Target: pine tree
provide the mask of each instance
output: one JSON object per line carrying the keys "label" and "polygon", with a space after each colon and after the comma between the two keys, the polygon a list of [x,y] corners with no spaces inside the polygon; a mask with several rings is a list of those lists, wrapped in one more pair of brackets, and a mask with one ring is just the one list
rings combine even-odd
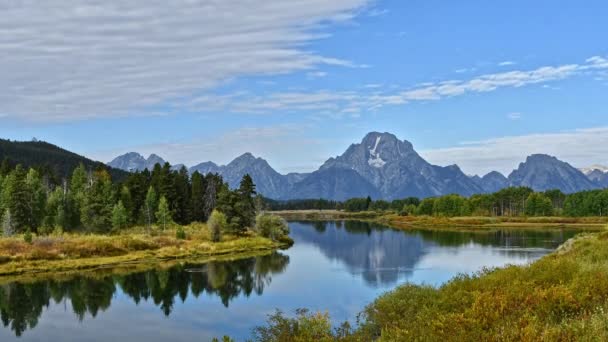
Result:
{"label": "pine tree", "polygon": [[197,171],[192,174],[191,181],[191,220],[199,222],[204,222],[206,217],[205,216],[205,181],[202,175]]}
{"label": "pine tree", "polygon": [[125,208],[127,215],[127,225],[131,223],[135,223],[136,217],[137,216],[133,216],[134,209],[133,208],[133,202],[130,190],[125,184],[121,188],[119,195],[119,201],[122,202],[124,208]]}
{"label": "pine tree", "polygon": [[70,196],[73,201],[73,213],[74,215],[72,223],[74,227],[81,227],[83,223],[81,218],[81,214],[85,202],[87,190],[90,188],[89,176],[84,165],[82,163],[73,171],[70,183]]}
{"label": "pine tree", "polygon": [[242,219],[242,223],[243,227],[253,227],[255,224],[256,211],[255,200],[254,196],[257,194],[255,185],[252,179],[249,174],[245,174],[242,179],[238,191],[240,198],[239,202],[237,204],[240,215]]}
{"label": "pine tree", "polygon": [[84,203],[81,209],[81,217],[86,229],[98,232],[108,231],[111,227],[112,222],[113,196],[111,179],[109,174],[104,170],[99,170],[93,176],[93,180],[92,185],[85,197]]}
{"label": "pine tree", "polygon": [[144,213],[148,231],[148,235],[150,232],[150,228],[154,221],[154,217],[157,207],[157,196],[154,187],[150,186],[147,193],[144,206]]}
{"label": "pine tree", "polygon": [[191,195],[190,182],[190,178],[187,170],[183,165],[178,172],[174,172],[173,176],[174,180],[175,201],[174,206],[174,220],[178,223],[183,225],[188,224],[191,216],[190,209],[190,201]]}
{"label": "pine tree", "polygon": [[35,232],[41,226],[44,215],[45,206],[47,201],[46,196],[47,192],[37,171],[33,169],[30,169],[26,177],[26,185],[28,190],[29,198],[28,202],[29,214],[28,226],[32,228]]}
{"label": "pine tree", "polygon": [[12,225],[16,232],[25,232],[30,221],[30,212],[29,203],[30,197],[26,181],[26,174],[24,169],[18,164],[14,171],[8,176],[8,180],[6,184],[7,189],[5,191],[6,195],[5,199],[5,208],[11,209],[10,210]]}
{"label": "pine tree", "polygon": [[157,222],[161,225],[162,225],[162,229],[165,230],[167,226],[168,225],[172,223],[172,217],[170,209],[168,203],[167,199],[163,196],[162,196],[159,202],[158,209],[156,213]]}
{"label": "pine tree", "polygon": [[122,229],[128,226],[128,215],[127,210],[123,204],[122,200],[119,200],[117,204],[113,207],[112,214],[112,224],[113,228],[118,229]]}

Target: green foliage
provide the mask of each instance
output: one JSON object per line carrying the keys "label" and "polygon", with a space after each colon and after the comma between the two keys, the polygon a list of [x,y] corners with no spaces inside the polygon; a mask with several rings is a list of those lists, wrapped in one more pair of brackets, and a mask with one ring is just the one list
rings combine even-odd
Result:
{"label": "green foliage", "polygon": [[255,223],[256,212],[255,199],[256,191],[250,176],[246,174],[242,179],[240,187],[236,191],[230,190],[227,186],[223,186],[219,192],[217,203],[218,210],[225,214],[229,229],[234,232],[240,234],[244,233],[248,227],[253,227]]}
{"label": "green foliage", "polygon": [[278,216],[269,214],[259,214],[256,218],[256,230],[260,235],[264,237],[269,238],[274,241],[279,241],[289,235],[289,228],[287,222],[282,218]]}
{"label": "green foliage", "polygon": [[187,237],[187,235],[183,227],[181,226],[179,226],[176,230],[176,239],[181,240],[185,240]]}
{"label": "green foliage", "polygon": [[370,209],[371,202],[372,202],[370,198],[369,197],[367,198],[353,198],[346,201],[343,205],[344,210],[348,211],[349,212],[353,212],[366,211]]}
{"label": "green foliage", "polygon": [[337,339],[332,330],[331,322],[327,313],[311,313],[304,309],[300,309],[296,311],[296,318],[288,318],[282,312],[278,310],[273,314],[269,315],[265,326],[256,327],[253,331],[253,341],[260,342],[291,341],[296,342],[318,341],[321,342],[332,342]]}
{"label": "green foliage", "polygon": [[150,186],[147,193],[145,200],[144,212],[146,223],[149,230],[151,225],[155,222],[155,213],[158,207],[157,198],[156,192],[152,186]]}
{"label": "green foliage", "polygon": [[422,201],[418,207],[416,213],[418,215],[425,215],[430,216],[434,214],[433,210],[434,210],[436,198],[427,198],[423,200]]}
{"label": "green foliage", "polygon": [[110,173],[113,179],[121,181],[127,178],[129,173],[125,171],[111,168],[100,162],[91,160],[51,144],[41,141],[13,141],[0,139],[0,151],[4,159],[0,165],[0,174],[6,175],[14,166],[19,164],[26,168],[36,168],[40,175],[48,177],[50,182],[56,184],[60,184],[61,180],[68,177],[73,170],[80,164],[89,169],[104,169]]}
{"label": "green foliage", "polygon": [[[123,182],[113,183],[110,175],[103,166],[92,170],[82,162],[73,170],[71,178],[60,183],[49,181],[47,174],[41,173],[37,167],[26,170],[19,165],[13,167],[6,159],[0,166],[0,218],[6,234],[23,233],[27,227],[35,233],[49,234],[58,227],[67,231],[109,232],[112,227],[120,229],[136,225],[146,225],[149,234],[153,223],[158,223],[165,229],[174,222],[185,225],[195,221],[205,221],[217,206],[227,215],[228,225],[234,232],[242,233],[255,224],[256,207],[261,207],[251,176],[244,176],[239,188],[232,191],[219,175],[209,174],[204,177],[197,172],[190,178],[186,169],[182,167],[179,171],[173,171],[168,163],[162,166],[157,164],[152,171],[146,170],[130,174]],[[159,204],[160,197],[165,199]]]}
{"label": "green foliage", "polygon": [[30,229],[27,229],[23,237],[25,242],[29,244],[32,244],[33,240],[33,237],[31,232]]}
{"label": "green foliage", "polygon": [[158,208],[155,215],[158,223],[161,227],[162,231],[166,229],[168,225],[170,225],[173,223],[172,216],[167,199],[163,196],[160,199],[159,203]]}
{"label": "green foliage", "polygon": [[226,217],[223,213],[215,209],[211,214],[209,219],[207,225],[210,231],[212,241],[217,242],[221,241],[222,232],[226,230],[228,225]]}
{"label": "green foliage", "polygon": [[551,216],[553,213],[553,205],[551,199],[543,194],[539,193],[531,193],[528,197],[525,206],[525,211],[524,211],[527,216]]}
{"label": "green foliage", "polygon": [[113,191],[110,176],[106,171],[101,170],[94,172],[91,180],[92,184],[87,189],[81,208],[81,220],[86,230],[97,232],[108,232],[112,225],[112,212],[114,205]]}
{"label": "green foliage", "polygon": [[24,232],[30,221],[31,208],[30,207],[30,201],[31,197],[28,191],[26,180],[27,175],[24,169],[19,164],[6,178],[3,197],[3,207],[10,210],[12,227],[13,227],[15,232]]}
{"label": "green foliage", "polygon": [[128,214],[126,209],[124,205],[123,204],[122,200],[119,200],[119,201],[114,207],[112,211],[112,227],[116,229],[123,229],[127,227],[128,225]]}

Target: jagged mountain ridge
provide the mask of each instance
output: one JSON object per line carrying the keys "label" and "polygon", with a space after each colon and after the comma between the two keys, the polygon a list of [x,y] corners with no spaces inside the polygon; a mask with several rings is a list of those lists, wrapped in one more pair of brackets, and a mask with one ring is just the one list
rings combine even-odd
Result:
{"label": "jagged mountain ridge", "polygon": [[580,171],[584,173],[587,177],[591,181],[598,186],[602,188],[608,188],[608,167],[601,165],[594,165],[590,167],[580,169]]}
{"label": "jagged mountain ridge", "polygon": [[140,154],[136,152],[130,152],[123,155],[117,157],[107,164],[108,166],[126,171],[132,172],[137,171],[142,171],[145,169],[152,170],[155,164],[159,163],[159,164],[163,165],[166,161],[162,158],[155,154],[151,154],[147,159]]}
{"label": "jagged mountain ridge", "polygon": [[[454,193],[466,196],[478,193],[492,193],[509,186],[528,186],[538,191],[542,191],[556,188],[568,193],[601,187],[600,183],[589,179],[580,171],[554,157],[543,155],[532,155],[507,177],[498,172],[491,172],[482,177],[470,177],[464,174],[456,164],[444,167],[430,164],[415,151],[412,144],[389,133],[372,132],[366,135],[360,143],[350,145],[342,155],[329,159],[315,172],[302,174],[294,173],[283,175],[274,170],[265,159],[255,157],[250,153],[245,153],[226,165],[218,165],[212,162],[204,162],[189,168],[190,173],[197,171],[203,174],[216,173],[221,174],[231,187],[238,187],[243,174],[250,174],[257,186],[257,191],[267,197],[279,200],[321,198],[336,200],[344,200],[349,198],[370,196],[375,199],[393,199],[414,196],[422,198]],[[132,164],[124,162],[130,158],[120,158],[130,155],[141,163],[141,158],[129,154],[116,158],[123,164],[111,163],[112,165],[132,167]]]}
{"label": "jagged mountain ridge", "polygon": [[518,169],[513,171],[508,178],[510,186],[527,186],[537,191],[544,191],[554,189],[559,189],[566,193],[571,193],[599,188],[598,186],[589,179],[579,170],[569,164],[551,156],[540,154],[535,154],[528,157],[525,162],[521,163]]}

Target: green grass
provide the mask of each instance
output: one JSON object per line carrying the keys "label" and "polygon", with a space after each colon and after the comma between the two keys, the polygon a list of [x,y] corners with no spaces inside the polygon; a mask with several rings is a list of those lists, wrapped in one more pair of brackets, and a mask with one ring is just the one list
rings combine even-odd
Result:
{"label": "green grass", "polygon": [[484,271],[472,276],[459,276],[438,289],[426,286],[405,285],[380,297],[364,311],[365,320],[358,334],[366,337],[379,337],[380,341],[414,340],[429,341],[443,340],[452,341],[570,341],[574,340],[593,341],[608,341],[608,231],[583,236],[529,266],[516,266]]}
{"label": "green grass", "polygon": [[155,228],[149,236],[143,227],[135,228],[111,235],[89,234],[58,234],[34,237],[31,244],[24,241],[23,236],[0,238],[0,276],[38,273],[61,272],[91,269],[102,267],[111,267],[131,263],[154,263],[165,260],[205,258],[221,255],[239,255],[256,252],[271,251],[289,245],[289,241],[275,242],[258,236],[252,232],[239,236],[224,234],[221,242],[211,242],[209,229],[203,224],[193,224],[182,228],[186,239],[176,238],[176,228],[161,231]]}

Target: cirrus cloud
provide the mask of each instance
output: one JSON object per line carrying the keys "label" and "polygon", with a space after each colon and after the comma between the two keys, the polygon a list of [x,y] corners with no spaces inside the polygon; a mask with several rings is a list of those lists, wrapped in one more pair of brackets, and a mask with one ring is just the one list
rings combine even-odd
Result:
{"label": "cirrus cloud", "polygon": [[225,81],[242,76],[279,74],[314,68],[323,64],[348,67],[355,66],[352,62],[319,55],[306,49],[306,43],[328,36],[323,30],[326,24],[351,20],[368,4],[369,0],[296,0],[292,1],[272,0],[257,1],[247,0],[102,0],[83,1],[79,0],[25,0],[0,2],[2,17],[0,24],[0,112],[6,117],[36,121],[67,120],[134,114],[150,115],[149,107],[211,89]]}

